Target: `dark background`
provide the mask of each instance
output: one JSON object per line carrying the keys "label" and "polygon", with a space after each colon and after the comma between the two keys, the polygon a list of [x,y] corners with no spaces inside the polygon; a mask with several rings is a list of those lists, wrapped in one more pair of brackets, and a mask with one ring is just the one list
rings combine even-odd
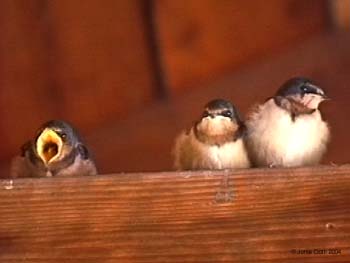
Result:
{"label": "dark background", "polygon": [[324,163],[348,163],[349,136],[350,96],[348,87],[350,78],[350,34],[346,32],[349,25],[350,7],[349,1],[301,0],[238,0],[232,1],[202,0],[156,0],[152,1],[130,0],[82,0],[0,0],[0,157],[2,176],[7,176],[10,158],[19,152],[20,145],[33,135],[38,127],[45,121],[55,118],[67,120],[78,128],[93,152],[101,173],[128,171],[155,171],[172,169],[171,148],[175,137],[182,129],[190,126],[200,113],[204,103],[213,98],[220,97],[232,100],[243,113],[247,113],[252,105],[272,95],[281,83],[292,76],[304,75],[313,79],[326,90],[333,100],[322,105],[322,109],[332,128],[332,141]]}

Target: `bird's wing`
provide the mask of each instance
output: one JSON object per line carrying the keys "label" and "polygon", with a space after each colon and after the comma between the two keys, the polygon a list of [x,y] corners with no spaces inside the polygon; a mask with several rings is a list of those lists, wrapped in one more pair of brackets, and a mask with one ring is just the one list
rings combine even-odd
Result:
{"label": "bird's wing", "polygon": [[16,156],[12,159],[10,171],[10,176],[13,178],[28,177],[32,177],[32,171],[31,167],[29,167],[27,158],[26,157],[20,156]]}
{"label": "bird's wing", "polygon": [[180,170],[187,170],[192,168],[193,160],[193,154],[194,156],[193,148],[191,142],[190,134],[186,132],[182,132],[176,139],[174,148],[173,152],[174,156],[174,165],[175,169]]}
{"label": "bird's wing", "polygon": [[86,160],[89,159],[90,155],[90,154],[86,146],[82,143],[78,143],[77,145],[77,149],[79,153],[82,158],[82,159]]}

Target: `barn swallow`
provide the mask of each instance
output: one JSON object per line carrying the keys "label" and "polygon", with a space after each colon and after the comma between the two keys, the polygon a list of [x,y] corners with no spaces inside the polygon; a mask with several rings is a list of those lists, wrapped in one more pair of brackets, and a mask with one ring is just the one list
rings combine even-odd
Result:
{"label": "barn swallow", "polygon": [[174,154],[175,160],[174,165],[176,169],[181,170],[216,169],[239,168],[248,168],[250,166],[244,142],[245,125],[241,119],[239,114],[235,107],[229,102],[221,99],[217,99],[211,101],[207,104],[201,117],[188,132],[183,132],[177,137],[174,148]]}
{"label": "barn swallow", "polygon": [[85,175],[96,175],[97,173],[95,165],[91,159],[87,148],[81,141],[77,132],[66,122],[57,120],[52,120],[42,125],[39,129],[34,139],[23,145],[21,155],[14,157],[11,167],[11,173],[12,177],[41,177],[62,176]]}
{"label": "barn swallow", "polygon": [[259,167],[293,167],[300,166],[315,165],[319,163],[326,150],[330,135],[329,126],[322,118],[319,108],[320,103],[328,99],[324,91],[310,80],[302,77],[297,77],[289,80],[282,85],[276,93],[274,97],[268,99],[254,110],[247,121],[247,145],[248,153],[253,165]]}

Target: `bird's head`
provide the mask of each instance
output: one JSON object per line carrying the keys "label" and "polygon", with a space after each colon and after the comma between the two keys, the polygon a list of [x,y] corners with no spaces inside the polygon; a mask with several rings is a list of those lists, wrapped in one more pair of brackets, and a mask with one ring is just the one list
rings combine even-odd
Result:
{"label": "bird's head", "polygon": [[58,162],[63,159],[70,154],[74,147],[78,141],[77,135],[71,126],[67,123],[63,121],[53,120],[42,125],[38,132],[35,142],[35,150],[39,158],[43,161],[46,166],[52,163]]}
{"label": "bird's head", "polygon": [[277,92],[275,96],[286,97],[284,98],[290,99],[299,103],[311,110],[317,109],[321,102],[328,99],[324,91],[310,80],[303,77],[296,77],[289,80],[282,85]]}
{"label": "bird's head", "polygon": [[221,99],[216,99],[211,101],[205,105],[203,113],[200,119],[196,124],[195,129],[197,136],[201,141],[211,144],[215,144],[220,145],[227,142],[234,140],[236,132],[243,126],[243,123],[238,112],[232,103],[228,101]]}

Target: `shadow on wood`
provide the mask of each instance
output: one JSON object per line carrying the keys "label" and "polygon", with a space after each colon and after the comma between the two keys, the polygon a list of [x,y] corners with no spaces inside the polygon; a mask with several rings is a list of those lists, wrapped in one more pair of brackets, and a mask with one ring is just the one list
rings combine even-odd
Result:
{"label": "shadow on wood", "polygon": [[[254,169],[226,171],[173,172],[120,174],[90,177],[0,180],[0,262],[192,262],[343,262],[350,257],[350,166],[321,166],[312,168],[288,169]],[[342,254],[292,254],[292,249],[340,249]]]}

